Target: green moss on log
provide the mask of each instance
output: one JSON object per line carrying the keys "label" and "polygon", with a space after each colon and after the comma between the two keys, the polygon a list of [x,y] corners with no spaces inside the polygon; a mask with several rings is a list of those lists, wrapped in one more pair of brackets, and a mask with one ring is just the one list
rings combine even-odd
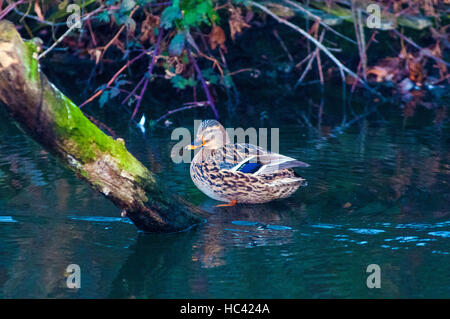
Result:
{"label": "green moss on log", "polygon": [[23,52],[25,52],[24,61],[25,59],[24,64],[26,68],[26,76],[28,80],[35,81],[38,79],[38,75],[39,69],[38,62],[36,58],[36,56],[38,52],[38,48],[35,42],[31,40],[24,42],[26,50]]}
{"label": "green moss on log", "polygon": [[[106,155],[110,155],[114,160],[120,169],[126,172],[134,178],[155,182],[152,174],[133,156],[128,152],[123,142],[114,140],[113,138],[107,135],[85,117],[82,111],[68,98],[58,89],[46,81],[46,84],[42,83],[43,97],[48,105],[51,114],[52,112],[55,137],[63,145],[67,152],[71,154],[74,160],[82,165],[90,163]],[[25,56],[23,57],[28,79],[34,82],[39,81],[40,73],[38,62],[35,58],[38,52],[38,47],[34,41],[25,41]],[[87,174],[79,166],[80,175]]]}
{"label": "green moss on log", "polygon": [[44,89],[44,98],[50,104],[54,114],[54,129],[59,140],[63,141],[65,149],[72,154],[76,160],[83,165],[92,162],[105,155],[109,155],[114,158],[118,166],[129,174],[135,177],[149,178],[153,181],[153,177],[149,171],[133,156],[128,152],[124,144],[103,133],[100,129],[87,119],[79,108],[61,92],[55,87],[51,85]]}

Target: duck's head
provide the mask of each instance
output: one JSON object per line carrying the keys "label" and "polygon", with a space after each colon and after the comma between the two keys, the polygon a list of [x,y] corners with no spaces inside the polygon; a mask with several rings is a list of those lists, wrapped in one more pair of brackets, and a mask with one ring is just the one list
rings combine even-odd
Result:
{"label": "duck's head", "polygon": [[229,142],[229,138],[224,128],[218,121],[214,120],[206,120],[201,123],[198,129],[194,142],[186,147],[188,149],[193,150],[198,148],[202,148],[210,150],[215,150],[223,146]]}

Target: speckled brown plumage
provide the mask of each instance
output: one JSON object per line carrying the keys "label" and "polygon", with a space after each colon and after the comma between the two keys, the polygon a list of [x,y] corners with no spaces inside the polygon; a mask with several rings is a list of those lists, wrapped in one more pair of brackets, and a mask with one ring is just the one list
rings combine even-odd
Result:
{"label": "speckled brown plumage", "polygon": [[[231,144],[222,126],[217,121],[209,120],[203,122],[197,133],[197,142],[201,141],[201,150],[196,155],[191,163],[190,174],[195,185],[204,193],[214,199],[225,202],[237,201],[239,203],[264,203],[277,199],[289,197],[301,186],[306,186],[306,181],[295,173],[291,167],[301,166],[306,168],[307,164],[285,156],[267,151],[251,144]],[[239,171],[240,165],[246,165],[251,162],[259,169],[254,173]],[[210,135],[217,131],[216,136],[220,136],[220,140]]]}

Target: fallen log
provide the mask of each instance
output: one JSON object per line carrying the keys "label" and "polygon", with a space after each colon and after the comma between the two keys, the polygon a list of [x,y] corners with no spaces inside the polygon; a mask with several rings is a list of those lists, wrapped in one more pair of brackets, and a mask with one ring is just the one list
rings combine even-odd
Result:
{"label": "fallen log", "polygon": [[162,186],[157,177],[128,152],[122,139],[114,139],[104,133],[88,119],[76,105],[50,82],[40,70],[38,61],[36,59],[39,48],[38,41],[23,41],[12,23],[4,20],[0,22],[0,100],[14,121],[31,137],[62,162],[62,164],[70,169],[123,210],[126,214],[140,230],[152,232],[171,232],[183,230],[203,222],[204,213],[179,197],[170,193]]}

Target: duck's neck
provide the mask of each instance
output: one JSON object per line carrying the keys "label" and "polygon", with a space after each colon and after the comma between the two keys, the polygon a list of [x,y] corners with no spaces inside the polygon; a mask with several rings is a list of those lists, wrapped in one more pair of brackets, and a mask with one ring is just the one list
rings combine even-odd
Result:
{"label": "duck's neck", "polygon": [[204,148],[202,148],[195,156],[193,160],[193,162],[201,162],[206,160],[209,156],[213,154],[215,150]]}

